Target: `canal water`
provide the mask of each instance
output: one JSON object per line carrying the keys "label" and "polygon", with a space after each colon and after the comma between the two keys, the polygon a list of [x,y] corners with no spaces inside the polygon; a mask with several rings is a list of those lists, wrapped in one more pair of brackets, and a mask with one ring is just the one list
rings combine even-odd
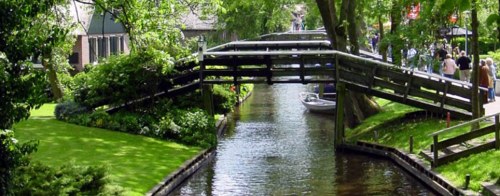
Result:
{"label": "canal water", "polygon": [[219,140],[214,160],[208,166],[203,168],[177,189],[172,195],[434,195],[428,188],[388,160],[352,153],[335,153],[333,145],[334,116],[317,114],[308,112],[298,99],[298,94],[303,91],[312,91],[310,86],[298,84],[288,84],[284,85],[256,85],[252,96],[229,117],[228,128],[224,137]]}

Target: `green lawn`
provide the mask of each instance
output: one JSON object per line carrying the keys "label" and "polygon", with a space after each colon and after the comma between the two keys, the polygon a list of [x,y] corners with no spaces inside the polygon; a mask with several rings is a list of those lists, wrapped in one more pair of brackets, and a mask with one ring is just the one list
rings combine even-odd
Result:
{"label": "green lawn", "polygon": [[52,166],[57,166],[69,163],[73,163],[79,165],[105,165],[108,169],[112,182],[126,189],[126,195],[143,195],[170,173],[176,170],[183,163],[201,151],[202,149],[195,147],[190,147],[171,142],[135,135],[95,128],[79,126],[59,121],[53,118],[53,112],[54,104],[46,104],[38,110],[33,111],[31,119],[16,124],[14,128],[17,139],[21,141],[33,140],[39,140],[40,144],[37,152],[33,154],[33,159]]}
{"label": "green lawn", "polygon": [[[446,121],[441,119],[432,118],[412,120],[413,119],[399,120],[407,113],[418,111],[418,109],[385,100],[378,100],[379,104],[383,107],[383,112],[369,118],[361,125],[353,129],[346,130],[346,135],[349,141],[364,140],[378,143],[394,147],[409,152],[409,140],[410,136],[414,136],[414,153],[418,153],[424,149],[429,149],[433,141],[429,134],[446,128]],[[465,175],[471,173],[471,188],[476,191],[481,191],[480,183],[484,181],[496,181],[500,176],[500,172],[498,165],[500,158],[500,151],[491,150],[480,154],[473,155],[437,168],[435,169],[457,186],[462,187],[464,183]],[[448,138],[468,131],[466,127],[455,132],[440,135],[440,138]],[[374,131],[378,131],[378,140],[374,139]],[[463,122],[457,121],[452,121],[451,126]],[[495,137],[491,133],[488,137]]]}

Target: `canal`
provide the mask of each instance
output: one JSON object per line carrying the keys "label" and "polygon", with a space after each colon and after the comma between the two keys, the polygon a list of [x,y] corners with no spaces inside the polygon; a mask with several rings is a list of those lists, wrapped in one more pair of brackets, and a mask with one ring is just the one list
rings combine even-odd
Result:
{"label": "canal", "polygon": [[228,128],[224,137],[219,140],[214,160],[195,174],[176,190],[172,195],[435,195],[427,187],[388,160],[352,153],[336,153],[333,146],[334,116],[309,113],[298,99],[298,94],[303,91],[312,91],[310,86],[298,84],[288,84],[284,85],[256,85],[252,96],[232,114],[228,116]]}

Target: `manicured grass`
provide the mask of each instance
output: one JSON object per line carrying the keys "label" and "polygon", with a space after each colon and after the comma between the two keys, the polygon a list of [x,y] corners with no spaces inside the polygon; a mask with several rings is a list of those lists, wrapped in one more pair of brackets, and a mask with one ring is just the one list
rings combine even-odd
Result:
{"label": "manicured grass", "polygon": [[54,117],[54,111],[56,104],[54,103],[49,103],[42,105],[39,109],[33,110],[31,112],[30,118],[47,117]]}
{"label": "manicured grass", "polygon": [[17,139],[21,141],[36,140],[40,141],[37,152],[33,154],[33,160],[40,161],[51,166],[57,166],[70,163],[78,165],[103,165],[108,168],[108,172],[113,183],[118,185],[126,189],[126,195],[143,195],[170,173],[176,170],[183,163],[201,151],[202,149],[195,147],[190,147],[171,142],[135,135],[101,129],[85,127],[71,124],[59,121],[50,116],[47,116],[53,106],[47,105],[33,112],[34,116],[28,120],[16,124],[14,128]]}
{"label": "manicured grass", "polygon": [[[433,141],[429,134],[446,128],[446,121],[442,119],[431,118],[425,119],[416,119],[396,120],[403,117],[407,113],[418,111],[418,109],[380,99],[378,101],[383,108],[383,112],[366,119],[363,124],[353,129],[346,130],[346,135],[349,141],[364,140],[398,148],[405,151],[409,152],[409,140],[410,136],[414,136],[414,153],[418,153],[424,149],[429,149]],[[483,153],[470,156],[437,168],[440,173],[457,186],[463,186],[465,175],[469,173],[472,177],[470,186],[473,190],[480,191],[480,182],[487,181],[496,181],[500,175],[500,170],[497,169],[500,158],[500,151],[491,150]],[[467,132],[467,127],[455,131],[441,135],[440,140]],[[451,126],[463,122],[459,121],[452,121]],[[374,138],[374,131],[378,132],[378,140]],[[491,133],[488,138],[495,137]]]}

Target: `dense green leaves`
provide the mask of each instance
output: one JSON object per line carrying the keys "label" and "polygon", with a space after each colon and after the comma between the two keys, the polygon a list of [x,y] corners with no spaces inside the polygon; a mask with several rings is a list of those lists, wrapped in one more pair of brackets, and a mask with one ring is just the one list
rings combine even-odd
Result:
{"label": "dense green leaves", "polygon": [[218,13],[218,19],[219,27],[225,31],[237,34],[240,38],[253,38],[259,35],[275,32],[280,32],[289,30],[292,16],[291,13],[294,8],[294,1],[290,0],[272,0],[274,1],[266,0],[247,1],[233,0],[223,0],[224,12]]}
{"label": "dense green leaves", "polygon": [[148,50],[130,54],[112,57],[92,69],[87,73],[77,74],[75,78],[75,85],[73,89],[75,101],[90,108],[95,108],[107,104],[114,105],[118,105],[160,92],[160,85],[163,81],[162,77],[163,73],[172,71],[173,64],[168,55],[157,50]]}

